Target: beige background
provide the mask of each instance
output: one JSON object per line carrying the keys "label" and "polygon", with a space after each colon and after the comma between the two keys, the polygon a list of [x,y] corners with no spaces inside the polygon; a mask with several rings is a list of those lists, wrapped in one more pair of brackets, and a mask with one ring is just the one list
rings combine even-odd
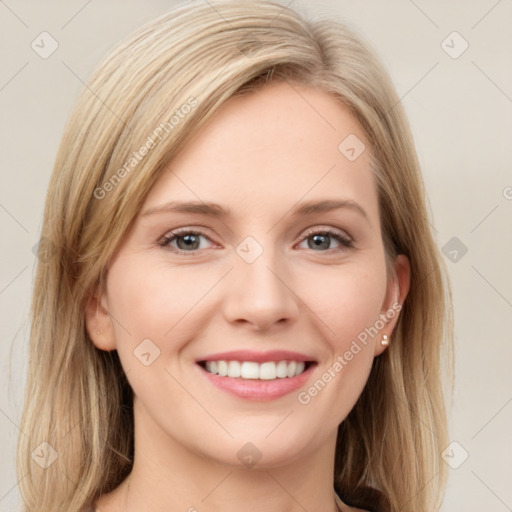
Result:
{"label": "beige background", "polygon": [[[447,460],[458,469],[452,469],[444,511],[512,511],[512,335],[512,150],[512,30],[512,3],[508,0],[442,1],[410,0],[376,1],[296,0],[291,6],[314,17],[327,16],[346,21],[371,42],[390,71],[410,119],[431,202],[437,238],[440,248],[455,236],[468,248],[465,255],[447,263],[452,280],[456,327],[456,384],[451,423],[451,439],[461,444],[450,447]],[[3,243],[0,276],[1,343],[0,420],[0,512],[18,510],[19,503],[14,458],[27,356],[28,313],[35,258],[32,248],[38,241],[45,192],[63,127],[79,90],[97,62],[117,41],[144,22],[176,5],[174,1],[38,1],[0,0],[0,106],[2,114],[0,123],[1,157],[0,222]],[[44,30],[50,33],[60,45],[53,55],[43,60],[31,47],[31,42]],[[453,58],[442,48],[442,41],[456,30],[470,46],[457,58]],[[451,54],[463,48],[464,40],[452,35],[445,41]],[[466,451],[469,457],[462,463]]]}

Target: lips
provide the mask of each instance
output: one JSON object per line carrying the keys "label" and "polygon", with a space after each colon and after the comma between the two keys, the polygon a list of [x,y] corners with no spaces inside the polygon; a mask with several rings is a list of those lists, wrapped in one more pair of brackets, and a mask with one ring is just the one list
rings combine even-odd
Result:
{"label": "lips", "polygon": [[213,354],[196,360],[196,362],[217,361],[221,360],[232,361],[251,361],[259,363],[274,361],[282,361],[280,360],[290,361],[317,362],[313,357],[301,353],[284,350],[275,350],[263,352],[244,350],[238,350],[236,351],[232,351]]}
{"label": "lips", "polygon": [[202,373],[213,385],[227,392],[242,398],[256,400],[265,400],[277,398],[285,395],[300,387],[306,382],[317,363],[315,359],[309,355],[283,350],[276,350],[264,352],[249,351],[245,350],[211,354],[195,361],[201,369]]}

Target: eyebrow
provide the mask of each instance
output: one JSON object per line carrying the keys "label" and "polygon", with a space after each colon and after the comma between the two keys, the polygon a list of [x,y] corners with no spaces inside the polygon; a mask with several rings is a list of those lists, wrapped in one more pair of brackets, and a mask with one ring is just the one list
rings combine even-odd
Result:
{"label": "eyebrow", "polygon": [[[140,216],[146,216],[158,213],[176,212],[181,213],[199,214],[221,219],[234,216],[230,209],[226,209],[216,203],[197,201],[186,202],[178,201],[171,201],[164,204],[146,209]],[[362,206],[350,199],[341,199],[331,200],[327,199],[323,200],[309,201],[302,203],[291,212],[293,216],[303,216],[340,209],[350,209],[357,212],[362,216],[370,223],[368,215]]]}

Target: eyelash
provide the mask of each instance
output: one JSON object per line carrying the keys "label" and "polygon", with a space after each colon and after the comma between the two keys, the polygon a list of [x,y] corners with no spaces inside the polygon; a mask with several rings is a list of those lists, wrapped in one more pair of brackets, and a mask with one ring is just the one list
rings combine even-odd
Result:
{"label": "eyelash", "polygon": [[[192,229],[183,228],[174,231],[169,234],[162,237],[158,243],[162,247],[171,249],[174,252],[178,254],[194,255],[201,250],[197,249],[192,251],[186,251],[179,249],[170,247],[170,243],[177,239],[186,235],[202,236],[211,241],[207,235],[200,231]],[[340,243],[342,247],[331,249],[324,251],[314,251],[317,252],[328,252],[332,250],[337,250],[342,251],[354,247],[353,240],[330,228],[325,229],[315,229],[317,230],[307,232],[300,241],[300,243],[314,235],[327,235],[333,238]]]}

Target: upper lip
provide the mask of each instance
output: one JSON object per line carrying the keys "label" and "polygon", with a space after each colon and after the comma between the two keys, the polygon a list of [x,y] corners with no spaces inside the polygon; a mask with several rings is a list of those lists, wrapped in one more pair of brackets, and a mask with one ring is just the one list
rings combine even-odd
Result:
{"label": "upper lip", "polygon": [[208,355],[196,360],[197,363],[207,361],[218,361],[223,360],[228,361],[232,360],[239,361],[248,361],[261,363],[266,362],[288,360],[293,361],[316,362],[314,358],[308,355],[296,352],[285,350],[274,350],[262,352],[261,351],[241,350],[236,350]]}

